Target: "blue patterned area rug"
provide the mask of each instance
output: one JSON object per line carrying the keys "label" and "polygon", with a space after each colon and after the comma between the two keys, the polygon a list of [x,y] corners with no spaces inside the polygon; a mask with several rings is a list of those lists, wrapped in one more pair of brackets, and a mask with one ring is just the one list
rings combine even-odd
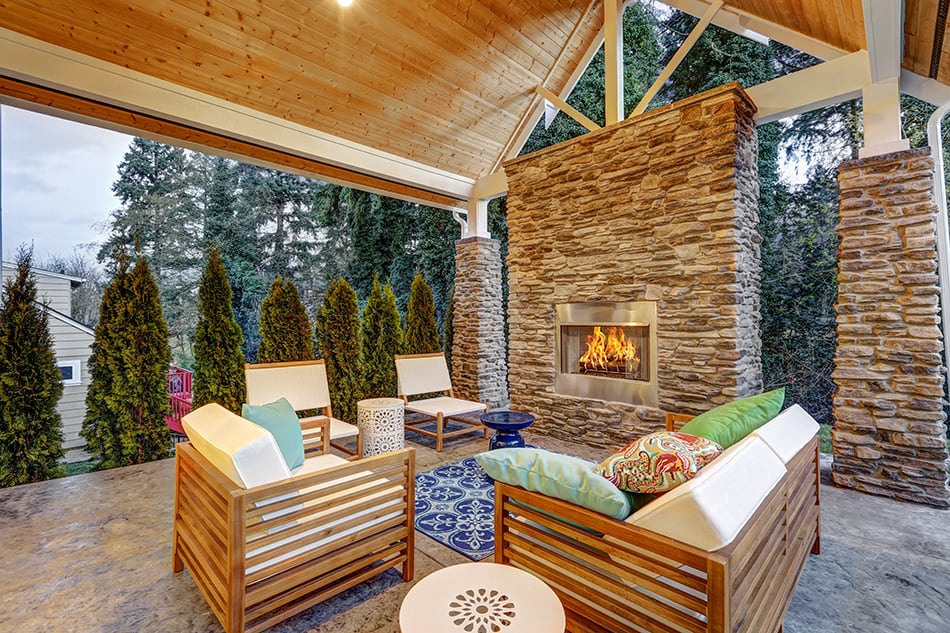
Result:
{"label": "blue patterned area rug", "polygon": [[472,457],[416,474],[415,503],[415,528],[428,536],[475,561],[488,557],[493,553],[494,505],[494,483]]}

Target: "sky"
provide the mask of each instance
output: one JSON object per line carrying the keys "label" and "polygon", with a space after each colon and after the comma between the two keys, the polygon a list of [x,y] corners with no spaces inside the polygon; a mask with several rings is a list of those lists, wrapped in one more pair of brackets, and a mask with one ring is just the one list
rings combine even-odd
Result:
{"label": "sky", "polygon": [[[11,260],[20,244],[33,242],[35,261],[42,262],[51,255],[69,255],[81,244],[101,241],[102,230],[93,225],[106,221],[112,210],[120,206],[110,189],[117,176],[117,168],[132,140],[129,136],[100,128],[6,106],[0,109],[0,202],[2,210],[2,254],[4,260]],[[95,249],[88,256],[95,258]]]}

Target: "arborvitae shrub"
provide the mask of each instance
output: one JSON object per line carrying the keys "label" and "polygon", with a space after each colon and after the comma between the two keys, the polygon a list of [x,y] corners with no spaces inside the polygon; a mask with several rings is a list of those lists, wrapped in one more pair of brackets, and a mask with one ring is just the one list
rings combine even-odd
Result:
{"label": "arborvitae shrub", "polygon": [[406,354],[437,353],[441,351],[438,328],[435,317],[434,302],[433,295],[430,288],[419,272],[412,282],[407,309],[405,343]]}
{"label": "arborvitae shrub", "polygon": [[87,448],[99,460],[102,467],[116,467],[167,458],[170,450],[170,440],[165,418],[168,411],[168,397],[166,389],[166,374],[171,358],[168,328],[163,318],[157,285],[144,257],[139,257],[131,272],[127,272],[127,262],[120,256],[114,281],[106,291],[93,349],[92,384],[87,395],[87,413],[82,432],[88,443]]}
{"label": "arborvitae shrub", "polygon": [[451,376],[452,353],[452,349],[454,337],[453,321],[454,315],[454,286],[449,292],[442,330],[442,347],[450,374]]}
{"label": "arborvitae shrub", "polygon": [[270,292],[261,305],[260,327],[261,341],[258,351],[258,363],[309,360],[314,359],[312,329],[305,308],[300,299],[296,286],[289,280],[279,277],[272,283]]}
{"label": "arborvitae shrub", "polygon": [[339,279],[328,287],[321,307],[316,316],[316,330],[320,354],[325,361],[334,417],[350,422],[356,422],[357,402],[362,396],[362,374],[360,358],[360,322],[357,295],[345,280]]}
{"label": "arborvitae shrub", "polygon": [[243,338],[240,326],[235,321],[232,306],[232,291],[218,247],[214,245],[210,248],[206,268],[199,287],[199,321],[196,329],[194,345],[195,362],[193,392],[193,407],[196,408],[210,402],[216,402],[235,413],[240,413],[245,394],[244,357],[242,350]]}
{"label": "arborvitae shrub", "polygon": [[56,407],[63,390],[61,375],[56,362],[47,314],[36,302],[37,295],[35,279],[31,271],[32,251],[21,248],[17,256],[17,274],[4,285],[2,306],[0,310],[0,486],[11,486],[40,481],[64,475],[59,461],[63,457],[61,419]]}
{"label": "arborvitae shrub", "polygon": [[395,397],[397,389],[394,355],[401,352],[403,336],[398,308],[395,296],[389,283],[384,289],[374,276],[372,289],[362,315],[361,332],[361,353],[363,372],[364,393],[366,397]]}

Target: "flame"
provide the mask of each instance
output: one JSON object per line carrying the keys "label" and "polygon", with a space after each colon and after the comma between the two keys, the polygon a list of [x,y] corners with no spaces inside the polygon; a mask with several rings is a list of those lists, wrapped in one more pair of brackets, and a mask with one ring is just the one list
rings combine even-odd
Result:
{"label": "flame", "polygon": [[595,369],[608,370],[610,364],[616,365],[620,363],[630,364],[639,362],[636,345],[632,339],[627,339],[622,328],[608,327],[606,335],[600,326],[594,326],[592,334],[588,335],[586,339],[587,350],[579,359],[580,364],[588,369]]}

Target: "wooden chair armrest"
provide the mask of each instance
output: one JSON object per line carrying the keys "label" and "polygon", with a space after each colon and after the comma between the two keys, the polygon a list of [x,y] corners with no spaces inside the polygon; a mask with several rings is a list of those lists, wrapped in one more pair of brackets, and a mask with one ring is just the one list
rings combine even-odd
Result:
{"label": "wooden chair armrest", "polygon": [[666,413],[666,431],[672,431],[679,430],[683,425],[695,416],[691,414],[669,413]]}

